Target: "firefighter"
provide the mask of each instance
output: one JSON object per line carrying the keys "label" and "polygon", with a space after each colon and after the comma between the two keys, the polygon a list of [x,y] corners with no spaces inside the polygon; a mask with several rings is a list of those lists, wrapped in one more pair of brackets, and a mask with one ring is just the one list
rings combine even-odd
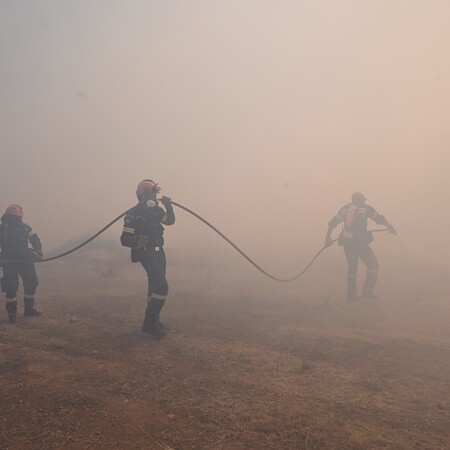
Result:
{"label": "firefighter", "polygon": [[377,282],[378,272],[378,264],[377,259],[369,244],[373,241],[373,234],[367,230],[368,223],[368,219],[373,220],[377,224],[386,226],[389,232],[393,234],[397,234],[393,226],[381,215],[372,207],[366,204],[366,198],[363,193],[359,192],[352,193],[352,202],[342,207],[329,223],[325,241],[325,245],[329,246],[333,244],[331,236],[332,232],[337,225],[343,222],[343,229],[339,236],[339,245],[343,246],[347,260],[348,266],[347,289],[347,300],[351,302],[358,300],[357,293],[357,283],[356,281],[358,262],[360,258],[365,265],[367,270],[361,297],[374,300],[378,298],[373,292]]}
{"label": "firefighter", "polygon": [[[121,240],[122,245],[131,248],[131,259],[133,263],[139,262],[146,272],[148,279],[147,306],[145,317],[142,327],[142,331],[159,338],[164,337],[166,328],[160,321],[160,313],[165,303],[168,292],[168,283],[166,277],[166,258],[164,250],[163,225],[171,225],[175,223],[175,217],[170,197],[165,196],[158,202],[157,195],[160,191],[159,184],[150,179],[146,179],[138,184],[136,193],[139,203],[135,207],[128,211],[124,219],[124,225]],[[164,207],[159,206],[160,201]]]}
{"label": "firefighter", "polygon": [[6,210],[1,218],[0,235],[1,259],[8,260],[30,260],[25,262],[4,263],[3,268],[3,276],[1,284],[2,290],[6,295],[6,308],[10,323],[15,323],[17,314],[17,302],[16,297],[19,286],[19,276],[21,277],[24,288],[24,316],[38,316],[42,314],[35,307],[35,294],[38,284],[38,280],[34,264],[31,260],[42,259],[43,255],[41,242],[38,236],[29,225],[23,222],[23,210],[18,204],[12,204]]}

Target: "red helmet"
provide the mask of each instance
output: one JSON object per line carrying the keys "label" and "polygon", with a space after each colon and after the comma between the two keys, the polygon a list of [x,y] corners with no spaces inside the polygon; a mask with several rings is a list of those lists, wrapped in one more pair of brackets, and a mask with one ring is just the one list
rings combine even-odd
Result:
{"label": "red helmet", "polygon": [[8,207],[5,211],[4,215],[8,215],[13,216],[23,217],[23,212],[22,207],[16,204],[13,204],[9,206]]}
{"label": "red helmet", "polygon": [[145,179],[139,183],[136,190],[136,194],[138,197],[142,195],[147,192],[152,193],[159,193],[161,189],[157,183],[150,179]]}

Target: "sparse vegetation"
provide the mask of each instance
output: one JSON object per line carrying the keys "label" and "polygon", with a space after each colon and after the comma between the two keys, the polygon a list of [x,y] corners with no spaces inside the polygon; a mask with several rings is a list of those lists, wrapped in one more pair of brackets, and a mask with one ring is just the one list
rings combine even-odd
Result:
{"label": "sparse vegetation", "polygon": [[[199,291],[206,276],[202,267],[175,265],[169,268],[173,287],[164,319],[172,330],[164,341],[155,341],[139,331],[145,303],[145,281],[139,268],[124,263],[106,277],[98,278],[98,258],[83,254],[83,265],[76,257],[40,268],[42,282],[39,305],[45,314],[41,318],[21,319],[15,327],[7,324],[4,312],[0,311],[0,448],[15,450],[28,448],[101,449],[341,449],[446,449],[450,447],[450,405],[448,399],[450,372],[450,336],[446,319],[450,306],[442,296],[432,295],[412,303],[387,297],[376,304],[368,302],[349,306],[311,279],[287,288],[274,306],[271,284],[246,287],[244,300],[241,288],[228,287],[229,280],[237,277],[228,266],[214,274],[214,284]],[[318,292],[323,292],[328,300],[324,303]]]}

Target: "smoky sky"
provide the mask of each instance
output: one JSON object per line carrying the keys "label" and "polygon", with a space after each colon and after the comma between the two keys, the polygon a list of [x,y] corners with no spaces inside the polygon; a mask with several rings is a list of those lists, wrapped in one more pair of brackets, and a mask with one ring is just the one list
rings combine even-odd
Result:
{"label": "smoky sky", "polygon": [[[321,246],[328,221],[356,190],[364,192],[370,203],[390,220],[402,235],[426,252],[445,262],[450,256],[450,246],[446,231],[450,228],[449,150],[450,138],[450,3],[446,0],[416,1],[412,0],[216,1],[27,1],[3,0],[0,4],[0,209],[15,201],[23,206],[27,220],[39,234],[48,250],[88,230],[98,228],[135,203],[134,189],[141,179],[150,177],[160,182],[164,194],[202,214],[248,250],[267,262],[287,255],[292,258]],[[213,234],[179,210],[177,223],[166,235],[173,246],[218,245]],[[384,236],[378,239],[388,245],[392,237]],[[121,234],[119,225],[109,235]]]}

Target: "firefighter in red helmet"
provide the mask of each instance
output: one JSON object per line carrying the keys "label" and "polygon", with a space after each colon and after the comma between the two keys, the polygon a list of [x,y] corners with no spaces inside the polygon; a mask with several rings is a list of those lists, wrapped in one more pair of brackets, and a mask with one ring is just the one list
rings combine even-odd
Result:
{"label": "firefighter in red helmet", "polygon": [[43,256],[41,243],[39,238],[29,225],[23,222],[23,210],[18,204],[12,204],[6,210],[1,218],[0,231],[0,237],[1,259],[6,260],[29,260],[31,261],[6,263],[3,266],[3,276],[1,284],[2,290],[6,295],[6,309],[11,323],[15,323],[17,314],[17,302],[16,297],[19,286],[19,275],[22,279],[24,290],[24,316],[39,316],[41,313],[35,309],[35,294],[38,284],[38,280],[34,264],[31,260],[41,259]]}
{"label": "firefighter in red helmet", "polygon": [[[163,225],[171,225],[175,223],[175,217],[170,197],[164,197],[159,201],[156,196],[160,191],[159,184],[150,179],[145,179],[137,185],[136,193],[139,203],[126,214],[121,239],[122,245],[131,248],[131,260],[135,263],[140,262],[147,274],[148,280],[147,307],[141,331],[151,334],[156,337],[163,337],[165,333],[165,327],[160,321],[160,313],[164,305],[168,292],[168,283],[166,277],[166,258],[164,250]],[[164,207],[159,206],[160,202]]]}
{"label": "firefighter in red helmet", "polygon": [[391,224],[371,206],[366,203],[366,198],[362,192],[353,192],[351,203],[342,207],[329,223],[327,232],[325,245],[329,246],[333,244],[331,236],[333,229],[342,222],[343,228],[339,236],[339,245],[343,245],[348,265],[347,290],[347,300],[351,302],[358,300],[356,279],[359,258],[364,263],[367,269],[365,281],[361,297],[371,299],[377,299],[377,297],[373,292],[377,282],[378,274],[378,263],[375,255],[369,244],[373,241],[373,234],[367,230],[369,218],[375,222],[375,223],[386,226],[390,233],[395,234],[397,233]]}

